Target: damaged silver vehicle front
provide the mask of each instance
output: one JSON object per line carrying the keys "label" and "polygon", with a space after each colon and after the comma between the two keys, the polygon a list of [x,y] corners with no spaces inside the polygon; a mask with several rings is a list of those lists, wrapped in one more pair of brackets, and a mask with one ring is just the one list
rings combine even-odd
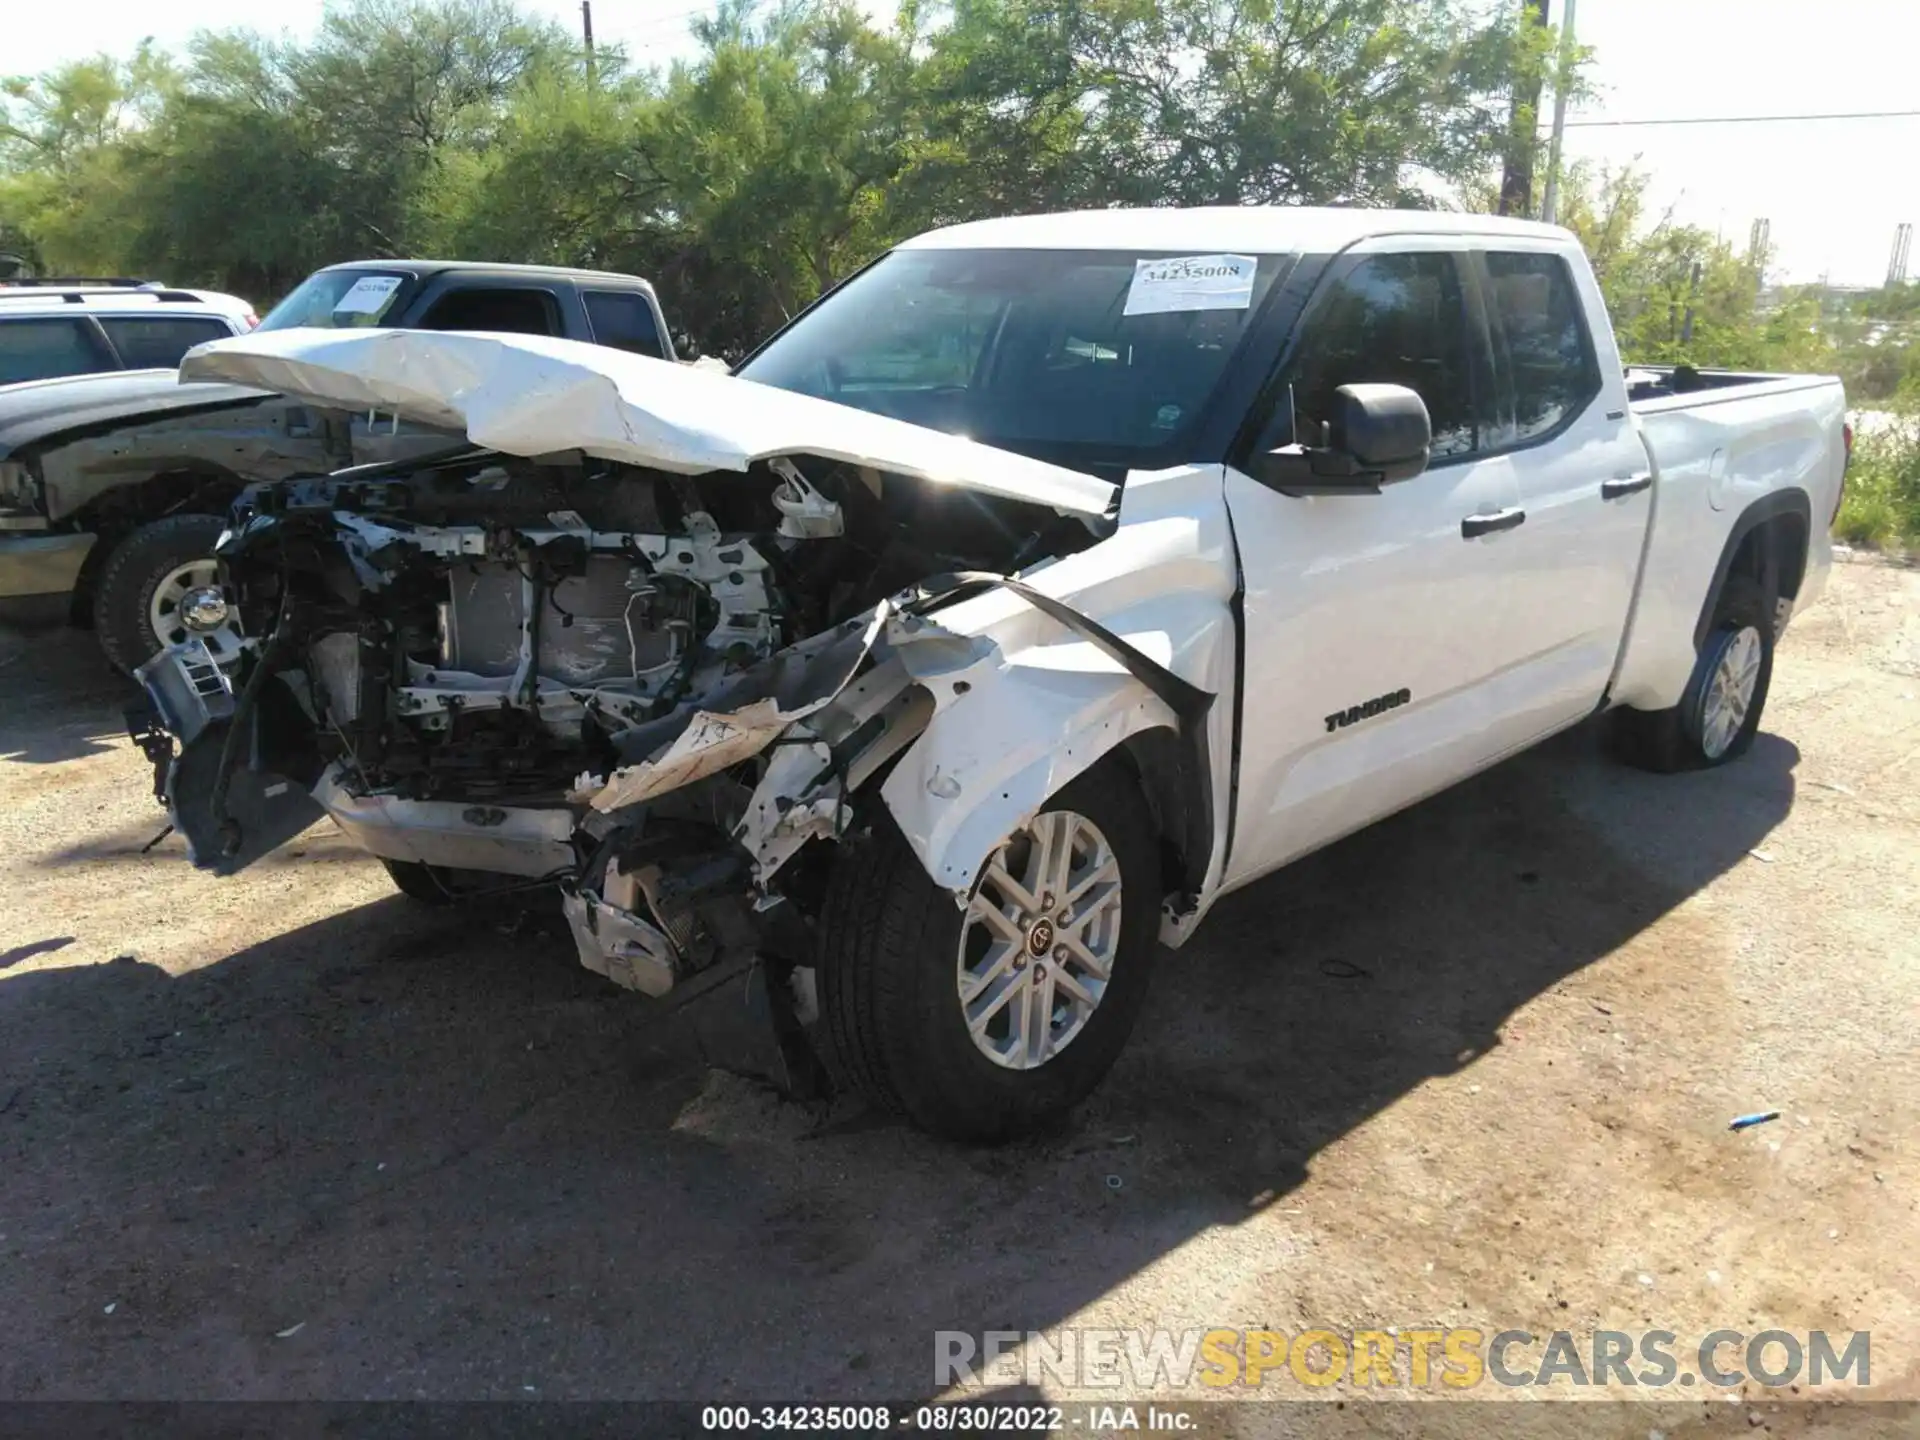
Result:
{"label": "damaged silver vehicle front", "polygon": [[[800,1089],[825,1072],[945,1133],[992,1138],[1042,1122],[1092,1088],[1126,1034],[1147,961],[1117,974],[1114,957],[1191,924],[1217,857],[1228,736],[1211,700],[1231,680],[1233,563],[1215,472],[1173,470],[1132,485],[1123,522],[1116,487],[1091,475],[727,375],[533,338],[374,332],[338,338],[289,332],[205,348],[185,368],[338,405],[372,406],[467,437],[438,459],[255,487],[240,499],[221,547],[224,603],[247,638],[233,654],[178,644],[140,669],[151,710],[134,727],[197,866],[236,872],[326,815],[415,899],[445,903],[521,890],[556,889],[583,964],[626,988],[673,1002],[731,985],[761,1014],[779,1080]],[[871,994],[927,925],[940,932],[928,984],[953,996],[952,1040],[978,1075],[920,1076],[922,1040],[873,1023]],[[1136,798],[1121,807],[1092,793],[1112,786],[1119,764]]]}

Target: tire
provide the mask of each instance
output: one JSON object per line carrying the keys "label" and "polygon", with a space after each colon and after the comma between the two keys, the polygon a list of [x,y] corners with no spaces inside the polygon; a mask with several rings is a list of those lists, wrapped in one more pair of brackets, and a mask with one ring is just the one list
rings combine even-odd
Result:
{"label": "tire", "polygon": [[[1612,737],[1616,754],[1625,762],[1660,774],[1724,766],[1747,753],[1756,737],[1768,695],[1779,627],[1777,603],[1766,587],[1746,576],[1729,577],[1680,704],[1655,713],[1625,709],[1614,712]],[[1744,713],[1729,738],[1714,726],[1716,673],[1737,647],[1757,644],[1758,659]]]}
{"label": "tire", "polygon": [[156,633],[150,613],[156,593],[171,574],[193,561],[209,559],[226,522],[219,516],[180,513],[148,524],[122,539],[105,561],[93,599],[93,618],[96,637],[111,664],[128,674],[172,641]]}
{"label": "tire", "polygon": [[[1046,1036],[1065,1035],[1051,1056],[1017,1069],[1021,1059],[994,1060],[970,1034],[960,990],[963,935],[976,955],[991,932],[954,904],[952,894],[934,883],[890,820],[883,815],[870,838],[843,850],[826,885],[816,962],[820,991],[819,1049],[836,1089],[858,1093],[938,1137],[988,1144],[1053,1128],[1094,1089],[1114,1063],[1144,1004],[1156,948],[1160,897],[1158,849],[1150,818],[1132,775],[1110,760],[1065,788],[995,854],[1009,871],[1022,868],[1035,852],[1032,827],[1069,823],[1047,817],[1074,815],[1092,827],[1074,829],[1077,863],[1090,870],[1102,839],[1119,871],[1118,905],[1082,905],[1081,914],[1101,913],[1080,936],[1091,950],[1110,944],[1109,976],[1090,1011],[1068,1031],[1057,1017],[1075,1012],[1072,991],[1047,989]],[[1004,974],[1004,988],[1031,993],[1035,975],[1048,966],[1084,986],[1091,976],[1035,926],[1026,932],[1029,945],[1006,951],[1024,975]],[[1010,1000],[987,1023],[987,1042],[1020,1049],[1013,1037],[996,1033],[1016,1022],[1017,1006]],[[992,904],[1001,894],[985,866],[974,897]],[[1000,990],[988,985],[976,1003],[987,1009]]]}
{"label": "tire", "polygon": [[516,890],[525,883],[519,877],[472,870],[451,869],[418,862],[405,862],[381,858],[380,862],[401,894],[415,902],[434,907],[447,907],[464,904],[484,903]]}

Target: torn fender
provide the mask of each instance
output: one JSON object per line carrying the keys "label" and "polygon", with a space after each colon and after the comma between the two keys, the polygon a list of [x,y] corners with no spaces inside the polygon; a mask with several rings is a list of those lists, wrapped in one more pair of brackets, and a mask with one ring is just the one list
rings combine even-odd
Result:
{"label": "torn fender", "polygon": [[908,843],[937,884],[965,896],[990,852],[1062,788],[1135,735],[1157,729],[1175,731],[1184,754],[1182,784],[1191,787],[1202,834],[1183,838],[1192,874],[1168,878],[1168,888],[1203,896],[1216,886],[1224,853],[1234,706],[1234,596],[1239,577],[1216,466],[1130,477],[1116,534],[1095,547],[926,617],[940,634],[992,642],[961,666],[935,646],[898,645],[896,653],[932,697],[934,714],[885,780],[881,793]]}

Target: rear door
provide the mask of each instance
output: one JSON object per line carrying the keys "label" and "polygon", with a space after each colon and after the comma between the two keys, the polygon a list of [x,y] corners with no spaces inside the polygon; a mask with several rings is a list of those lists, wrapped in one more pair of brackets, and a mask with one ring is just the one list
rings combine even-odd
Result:
{"label": "rear door", "polygon": [[1610,334],[1594,334],[1585,317],[1600,312],[1601,299],[1586,265],[1575,266],[1549,242],[1518,242],[1481,249],[1472,257],[1489,324],[1502,411],[1488,437],[1488,448],[1509,463],[1527,519],[1510,546],[1512,599],[1509,617],[1523,695],[1525,739],[1534,738],[1581,718],[1597,705],[1611,676],[1626,626],[1653,501],[1652,476],[1644,448],[1629,419],[1621,369]]}
{"label": "rear door", "polygon": [[[1373,494],[1287,497],[1229,466],[1226,490],[1243,572],[1244,673],[1237,796],[1226,883],[1239,884],[1450,783],[1509,748],[1511,700],[1501,686],[1513,660],[1506,615],[1518,500],[1511,464],[1483,452],[1493,410],[1488,342],[1468,278],[1463,243],[1453,237],[1397,237],[1358,246],[1333,262],[1299,328],[1274,390],[1282,407],[1289,385],[1297,417],[1323,420],[1334,388],[1347,383],[1395,383],[1413,388],[1426,401],[1434,431],[1433,460],[1426,473]],[[1259,443],[1266,447],[1289,438],[1282,424]]]}

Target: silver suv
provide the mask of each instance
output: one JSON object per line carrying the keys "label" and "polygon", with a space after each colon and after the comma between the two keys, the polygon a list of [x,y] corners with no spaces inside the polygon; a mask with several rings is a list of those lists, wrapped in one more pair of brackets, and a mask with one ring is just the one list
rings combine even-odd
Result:
{"label": "silver suv", "polygon": [[167,287],[156,282],[127,279],[55,278],[39,280],[0,280],[0,385],[111,371],[176,367],[187,349],[207,341],[247,332],[258,322],[249,302],[232,295]]}

